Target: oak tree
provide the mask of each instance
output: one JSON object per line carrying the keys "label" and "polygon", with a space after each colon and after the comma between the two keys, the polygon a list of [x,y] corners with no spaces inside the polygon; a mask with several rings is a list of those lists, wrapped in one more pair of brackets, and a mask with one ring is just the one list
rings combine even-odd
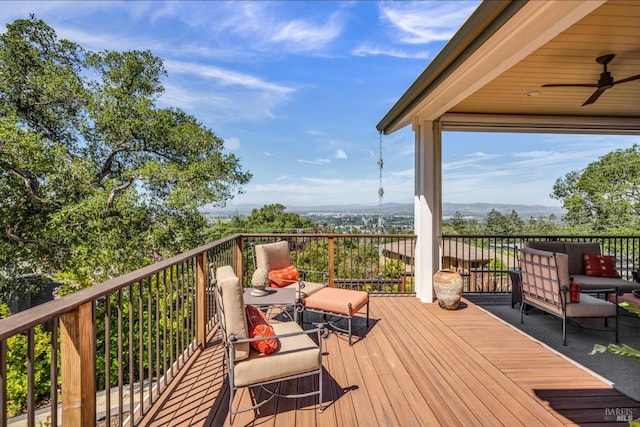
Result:
{"label": "oak tree", "polygon": [[148,51],[91,52],[72,42],[58,38],[53,28],[32,16],[28,19],[20,19],[8,24],[6,32],[0,35],[0,203],[0,224],[5,232],[0,245],[0,295],[23,273],[35,273],[66,279],[77,286],[85,286],[137,268],[162,256],[171,255],[204,243],[206,222],[199,210],[205,205],[222,206],[236,195],[251,178],[251,174],[242,170],[239,159],[233,154],[224,154],[224,141],[194,117],[177,108],[161,108],[156,104],[163,91],[162,81],[166,74],[162,60]]}
{"label": "oak tree", "polygon": [[573,171],[558,179],[555,184],[551,196],[562,201],[563,206],[567,212],[563,217],[564,221],[573,227],[575,231],[603,233],[634,233],[640,230],[640,145],[636,144],[629,148],[616,150],[587,165],[586,169]]}

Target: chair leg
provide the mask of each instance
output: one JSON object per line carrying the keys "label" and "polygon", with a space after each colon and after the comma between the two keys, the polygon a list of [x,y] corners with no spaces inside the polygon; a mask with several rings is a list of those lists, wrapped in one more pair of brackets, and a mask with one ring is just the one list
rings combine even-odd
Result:
{"label": "chair leg", "polygon": [[234,393],[233,388],[230,384],[229,391],[230,391],[229,404],[229,412],[228,410],[229,418],[229,426],[231,427],[233,423],[233,405]]}
{"label": "chair leg", "polygon": [[369,326],[369,301],[367,301],[366,306],[366,323],[367,329]]}
{"label": "chair leg", "polygon": [[[322,375],[323,371],[323,367],[321,365],[318,377],[319,385],[319,392],[318,401],[319,409],[319,413],[321,413],[324,411],[323,402],[323,384],[322,386],[323,380]],[[323,339],[319,335],[318,337],[319,341]],[[322,353],[322,349],[320,346],[321,350],[321,354]]]}
{"label": "chair leg", "polygon": [[567,320],[565,315],[562,320],[563,320],[562,324],[563,328],[563,345],[565,346],[567,345],[566,340],[566,326]]}
{"label": "chair leg", "polygon": [[520,320],[521,324],[524,324],[523,315],[524,317],[524,304],[521,303],[520,308],[521,319]]}

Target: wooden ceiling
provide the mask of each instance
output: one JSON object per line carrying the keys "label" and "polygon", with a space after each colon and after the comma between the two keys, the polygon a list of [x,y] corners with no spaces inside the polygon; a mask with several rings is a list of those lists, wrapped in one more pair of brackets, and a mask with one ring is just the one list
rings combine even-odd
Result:
{"label": "wooden ceiling", "polygon": [[583,87],[541,87],[548,83],[596,83],[604,68],[594,60],[599,56],[612,53],[616,55],[607,67],[616,81],[640,73],[640,1],[609,1],[558,35],[449,110],[452,113],[513,114],[559,116],[584,116],[640,118],[640,80],[623,83],[605,91],[595,103],[582,107],[583,102],[594,92],[595,88]]}

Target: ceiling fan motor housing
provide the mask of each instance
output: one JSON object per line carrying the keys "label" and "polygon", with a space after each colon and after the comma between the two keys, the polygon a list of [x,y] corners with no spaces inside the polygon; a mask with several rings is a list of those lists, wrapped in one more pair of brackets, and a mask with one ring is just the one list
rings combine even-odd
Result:
{"label": "ceiling fan motor housing", "polygon": [[613,87],[614,80],[613,79],[610,72],[608,71],[607,71],[602,73],[598,81],[598,87],[604,89],[609,89]]}

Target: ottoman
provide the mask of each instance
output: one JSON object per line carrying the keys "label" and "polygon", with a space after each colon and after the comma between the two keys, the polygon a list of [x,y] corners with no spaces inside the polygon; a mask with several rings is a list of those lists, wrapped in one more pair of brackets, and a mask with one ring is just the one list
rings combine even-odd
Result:
{"label": "ottoman", "polygon": [[[366,306],[366,312],[367,328],[369,325],[369,296],[367,292],[337,288],[326,287],[306,297],[303,301],[304,308],[303,315],[305,311],[322,313],[325,325],[339,331],[348,333],[349,341],[349,345],[352,345],[352,318],[360,309]],[[339,320],[343,318],[347,319],[348,327],[346,329],[336,326],[335,321],[328,320],[328,317],[335,317]]]}

